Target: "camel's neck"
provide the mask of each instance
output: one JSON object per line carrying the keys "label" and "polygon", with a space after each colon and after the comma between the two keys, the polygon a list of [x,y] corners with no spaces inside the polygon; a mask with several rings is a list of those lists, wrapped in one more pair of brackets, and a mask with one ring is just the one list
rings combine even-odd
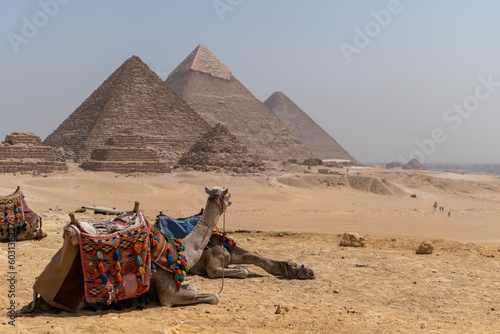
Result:
{"label": "camel's neck", "polygon": [[220,216],[220,209],[218,205],[218,199],[213,200],[209,199],[206,204],[204,212],[198,223],[189,235],[183,239],[183,244],[185,247],[184,255],[188,262],[189,266],[193,265],[198,261],[209,241],[213,230],[216,226]]}

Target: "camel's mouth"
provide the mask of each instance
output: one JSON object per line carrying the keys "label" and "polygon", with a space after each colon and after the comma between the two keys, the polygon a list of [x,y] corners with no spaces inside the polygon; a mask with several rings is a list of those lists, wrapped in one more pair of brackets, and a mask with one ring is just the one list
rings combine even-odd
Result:
{"label": "camel's mouth", "polygon": [[312,269],[305,268],[302,273],[303,274],[299,276],[298,279],[315,279],[315,277],[314,273]]}

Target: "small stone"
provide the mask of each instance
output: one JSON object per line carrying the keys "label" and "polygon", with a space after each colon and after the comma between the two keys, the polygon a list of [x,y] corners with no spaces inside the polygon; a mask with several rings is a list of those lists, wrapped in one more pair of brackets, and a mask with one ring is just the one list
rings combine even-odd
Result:
{"label": "small stone", "polygon": [[429,241],[425,241],[427,242],[423,242],[416,251],[416,254],[432,254],[434,248],[433,244]]}
{"label": "small stone", "polygon": [[278,304],[277,308],[275,312],[275,314],[284,314],[288,312],[289,310],[289,309],[286,305],[282,304]]}
{"label": "small stone", "polygon": [[339,293],[341,292],[337,289],[335,289],[334,288],[333,293]]}

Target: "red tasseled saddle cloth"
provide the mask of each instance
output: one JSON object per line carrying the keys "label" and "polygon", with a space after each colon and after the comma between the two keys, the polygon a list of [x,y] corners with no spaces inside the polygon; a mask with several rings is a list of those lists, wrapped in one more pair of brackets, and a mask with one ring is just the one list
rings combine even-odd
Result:
{"label": "red tasseled saddle cloth", "polygon": [[[69,224],[78,233],[86,302],[94,304],[108,304],[139,296],[149,290],[149,285],[151,274],[151,249],[149,235],[149,225],[145,219],[143,213],[139,211],[126,214],[109,221],[101,222],[79,222],[75,225]],[[90,229],[92,234],[88,233]]]}

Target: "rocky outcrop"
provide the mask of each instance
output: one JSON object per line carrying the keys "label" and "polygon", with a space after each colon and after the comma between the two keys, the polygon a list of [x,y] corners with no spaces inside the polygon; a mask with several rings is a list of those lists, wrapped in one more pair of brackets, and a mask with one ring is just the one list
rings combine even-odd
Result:
{"label": "rocky outcrop", "polygon": [[336,159],[349,160],[351,164],[357,164],[356,160],[333,138],[321,127],[282,92],[275,92],[264,102],[265,106],[269,108],[292,133],[303,142],[306,147],[317,157],[321,159]]}
{"label": "rocky outcrop", "polygon": [[38,172],[43,173],[59,171],[64,171],[68,169],[65,163],[56,161],[56,157],[51,147],[43,146],[40,138],[32,133],[21,133],[15,132],[6,136],[5,141],[0,144],[0,173],[31,172]]}
{"label": "rocky outcrop", "polygon": [[340,242],[340,246],[362,247],[366,246],[366,242],[365,238],[357,233],[344,233]]}
{"label": "rocky outcrop", "polygon": [[250,153],[257,155],[264,160],[288,161],[290,159],[302,160],[315,157],[305,145],[288,130],[278,118],[241,83],[232,75],[230,70],[214,55],[203,45],[199,45],[169,76],[166,83],[176,91],[197,112],[212,126],[220,122],[245,145]]}
{"label": "rocky outcrop", "polygon": [[94,171],[108,171],[118,173],[144,172],[157,173],[166,173],[171,171],[168,163],[160,161],[157,150],[146,146],[143,137],[135,135],[120,134],[108,140],[105,146],[94,150],[91,155],[90,159],[81,164],[82,169]]}
{"label": "rocky outcrop", "polygon": [[[175,161],[205,134],[211,127],[181,98],[156,75],[139,57],[133,56],[126,61],[112,74],[53,132],[45,139],[44,144],[57,148],[61,158],[68,157],[80,162],[90,159],[92,152],[102,146],[117,134],[132,132],[142,137],[145,143],[159,151],[162,158]],[[121,144],[129,147],[130,142]]]}
{"label": "rocky outcrop", "polygon": [[224,126],[220,124],[217,124],[204,136],[186,153],[179,159],[178,164],[198,170],[209,171],[222,169],[239,173],[252,173],[265,170],[263,163],[260,158],[249,153],[247,148]]}

